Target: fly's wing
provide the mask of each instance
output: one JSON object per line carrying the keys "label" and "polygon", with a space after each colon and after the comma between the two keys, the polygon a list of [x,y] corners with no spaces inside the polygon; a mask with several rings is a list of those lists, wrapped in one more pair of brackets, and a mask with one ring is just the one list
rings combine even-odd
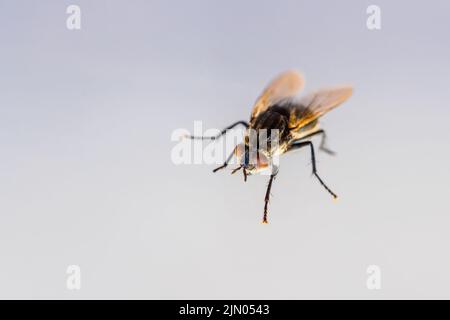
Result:
{"label": "fly's wing", "polygon": [[303,97],[298,101],[288,104],[287,106],[290,110],[290,121],[289,126],[292,131],[300,130],[310,124],[329,111],[338,106],[349,98],[352,94],[353,90],[351,86],[340,86],[338,87],[325,88],[309,94]]}
{"label": "fly's wing", "polygon": [[291,98],[298,94],[303,88],[304,84],[304,79],[302,75],[296,71],[292,70],[283,73],[279,75],[269,83],[269,84],[258,98],[255,103],[252,110],[251,117],[251,122],[261,113],[268,109],[272,105],[279,101]]}

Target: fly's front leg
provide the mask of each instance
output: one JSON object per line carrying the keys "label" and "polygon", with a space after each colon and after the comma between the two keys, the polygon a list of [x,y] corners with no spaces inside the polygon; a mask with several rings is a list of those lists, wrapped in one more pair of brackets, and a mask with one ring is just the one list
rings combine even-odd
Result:
{"label": "fly's front leg", "polygon": [[263,219],[262,223],[267,224],[268,222],[267,218],[268,212],[268,205],[270,197],[270,193],[272,186],[273,181],[275,178],[278,172],[278,168],[276,167],[274,167],[270,176],[269,182],[267,188],[265,198],[264,212]]}
{"label": "fly's front leg", "polygon": [[187,138],[197,140],[216,140],[227,132],[227,130],[231,129],[239,125],[242,125],[246,127],[244,128],[248,128],[249,126],[249,124],[245,121],[239,121],[235,123],[234,123],[231,125],[222,130],[218,135],[214,136],[198,136],[186,135],[185,138]]}
{"label": "fly's front leg", "polygon": [[290,145],[287,151],[295,150],[300,148],[309,146],[310,147],[311,155],[312,167],[314,176],[318,179],[322,186],[332,195],[334,199],[337,199],[337,195],[326,185],[320,177],[317,172],[316,165],[315,155],[313,143],[310,141],[303,141],[305,142],[300,142],[294,143]]}
{"label": "fly's front leg", "polygon": [[235,154],[236,150],[236,147],[235,147],[232,152],[225,161],[223,165],[219,167],[214,169],[213,171],[214,173],[218,171],[219,170],[226,168],[228,165],[228,164],[232,158]]}

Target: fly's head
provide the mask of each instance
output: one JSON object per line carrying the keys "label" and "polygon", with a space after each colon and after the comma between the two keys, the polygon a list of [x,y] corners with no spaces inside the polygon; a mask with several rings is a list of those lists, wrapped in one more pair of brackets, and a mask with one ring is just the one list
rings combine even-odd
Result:
{"label": "fly's head", "polygon": [[234,151],[237,159],[240,165],[238,168],[234,169],[232,173],[234,173],[242,168],[244,176],[244,180],[246,180],[247,176],[255,174],[267,169],[268,169],[270,163],[269,156],[262,150],[258,150],[253,146],[246,141],[246,143],[242,143],[237,146]]}

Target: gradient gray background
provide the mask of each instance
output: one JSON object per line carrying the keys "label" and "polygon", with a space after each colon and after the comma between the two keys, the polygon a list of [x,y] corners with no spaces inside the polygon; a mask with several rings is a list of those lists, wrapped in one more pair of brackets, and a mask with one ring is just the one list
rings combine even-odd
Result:
{"label": "gradient gray background", "polygon": [[[450,298],[449,133],[450,68],[449,19],[450,4],[446,1],[254,1],[0,1],[0,298],[365,298]],[[335,204],[312,176],[309,155],[305,150],[285,156],[273,187],[269,225],[260,224],[267,177],[251,177],[247,183],[225,171],[212,175],[210,165],[175,166],[171,161],[171,132],[178,128],[192,129],[194,120],[204,120],[204,128],[221,127],[249,116],[251,105],[269,79],[289,67],[304,71],[308,90],[327,85],[353,83],[356,93],[345,105],[327,115],[322,122],[329,133],[329,146],[338,152],[337,158],[319,154],[318,172],[341,197]],[[366,27],[366,7],[372,3],[382,7],[382,30],[370,32]],[[366,288],[366,267],[374,263],[382,267],[382,290],[371,291]],[[82,285],[81,291],[66,290],[66,267],[72,264],[81,265]],[[66,30],[67,5],[78,4],[82,11],[82,31]]]}

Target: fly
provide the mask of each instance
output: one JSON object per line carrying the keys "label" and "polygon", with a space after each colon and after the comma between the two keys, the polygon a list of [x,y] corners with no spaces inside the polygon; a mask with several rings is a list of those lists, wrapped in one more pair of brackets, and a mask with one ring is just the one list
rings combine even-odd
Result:
{"label": "fly", "polygon": [[333,156],[334,152],[325,147],[326,135],[324,130],[319,128],[319,118],[348,99],[352,93],[352,86],[340,86],[324,88],[308,94],[300,98],[295,97],[302,91],[304,84],[303,75],[293,70],[285,72],[274,78],[264,90],[254,104],[249,122],[243,121],[236,122],[224,129],[217,136],[187,136],[192,139],[213,140],[217,139],[236,126],[241,125],[247,129],[244,138],[244,142],[236,146],[223,165],[213,170],[213,172],[226,168],[234,155],[238,160],[239,166],[233,170],[232,174],[242,169],[245,182],[248,176],[269,169],[270,176],[265,196],[263,223],[267,223],[268,206],[272,184],[278,172],[278,166],[273,162],[274,156],[302,148],[309,148],[312,164],[312,173],[329,194],[336,200],[337,195],[326,185],[317,172],[314,146],[310,138],[317,135],[321,135],[321,141],[319,149]]}

